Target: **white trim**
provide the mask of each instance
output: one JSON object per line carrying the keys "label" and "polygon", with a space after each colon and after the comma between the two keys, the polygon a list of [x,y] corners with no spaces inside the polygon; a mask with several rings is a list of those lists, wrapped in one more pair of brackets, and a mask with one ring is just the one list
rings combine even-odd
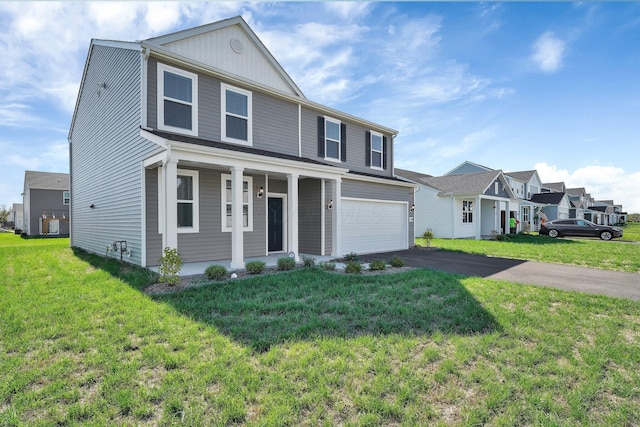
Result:
{"label": "white trim", "polygon": [[[341,121],[332,117],[324,116],[324,154],[325,152],[324,160],[328,161],[337,162],[341,162],[342,156],[341,149],[342,145],[341,134]],[[327,141],[335,142],[337,140],[328,138],[327,129],[327,123],[330,122],[338,125],[338,138],[337,142],[338,146],[337,154],[337,158],[331,157],[328,156]]]}
{"label": "white trim", "polygon": [[[193,136],[198,136],[198,75],[194,73],[180,69],[158,62],[157,67],[157,123],[158,129]],[[192,97],[191,102],[188,102],[173,98],[165,97],[164,92],[164,71],[191,79],[192,83]],[[165,98],[173,102],[184,105],[189,105],[191,108],[191,129],[187,129],[164,124],[164,102]]]}
{"label": "white trim", "polygon": [[[232,203],[232,201],[226,199],[226,181],[228,180],[232,181],[232,175],[223,173],[221,176],[221,197],[220,201],[221,217],[221,232],[232,232],[232,226],[226,226],[227,212],[227,205]],[[243,182],[243,190],[244,188],[244,182],[247,182],[248,192],[248,227],[242,227],[242,231],[249,232],[253,231],[253,176],[243,176],[242,178]]]}
{"label": "white trim", "polygon": [[[253,115],[252,108],[252,92],[224,83],[220,83],[221,93],[221,140],[224,142],[236,143],[237,144],[252,146],[252,119]],[[233,113],[226,112],[226,91],[234,92],[243,95],[247,97],[247,115],[246,117]],[[226,133],[226,119],[227,115],[247,120],[247,141],[244,140],[228,137]]]}
{"label": "white trim", "polygon": [[141,232],[140,265],[142,267],[146,267],[146,249],[147,235],[146,204],[146,172],[147,170],[144,166],[144,162],[141,162],[140,166],[141,174]]}
{"label": "white trim", "polygon": [[[63,196],[63,204],[64,206],[68,206],[70,205],[70,201],[71,197],[70,195],[70,191],[64,191],[62,192]],[[65,193],[68,193],[69,195],[68,197],[65,197]],[[68,199],[67,203],[65,203],[65,199],[66,200]]]}
{"label": "white trim", "polygon": [[267,256],[269,252],[268,249],[268,209],[269,179],[269,175],[265,173],[265,177],[264,188],[267,200],[264,204],[265,226],[265,256]]}
{"label": "white trim", "polygon": [[[267,237],[267,254],[286,253],[288,252],[288,245],[287,247],[288,239],[288,199],[286,193],[273,193],[269,192],[267,195],[267,206],[268,204],[268,198],[280,198],[283,200],[282,213],[283,217],[282,221],[283,225],[282,227],[283,231],[282,240],[282,249],[279,251],[268,251],[268,215],[266,219]],[[267,213],[268,211],[268,205],[267,207]]]}
{"label": "white trim", "polygon": [[325,179],[321,179],[321,201],[320,205],[321,219],[321,256],[326,256],[326,223],[325,225],[326,217],[326,183]]}
{"label": "white trim", "polygon": [[[177,176],[188,176],[192,177],[193,187],[193,199],[190,201],[193,207],[192,212],[192,227],[179,227],[176,220],[177,231],[179,234],[190,233],[198,233],[199,231],[199,171],[195,170],[177,169]],[[187,200],[176,199],[176,211],[177,209],[177,203],[181,203],[190,202]],[[175,184],[177,189],[177,180]]]}
{"label": "white trim", "polygon": [[[158,233],[162,235],[164,234],[164,227],[165,215],[164,213],[166,205],[165,202],[164,177],[164,173],[165,169],[162,165],[157,168],[157,188],[158,196],[157,200],[158,222]],[[165,243],[163,239],[163,248]]]}
{"label": "white trim", "polygon": [[298,104],[298,156],[302,158],[302,108],[301,104]]}

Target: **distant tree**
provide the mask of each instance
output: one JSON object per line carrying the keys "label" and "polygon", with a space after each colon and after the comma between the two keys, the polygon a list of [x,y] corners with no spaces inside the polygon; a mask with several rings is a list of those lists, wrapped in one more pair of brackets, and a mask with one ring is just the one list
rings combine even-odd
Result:
{"label": "distant tree", "polygon": [[630,221],[636,222],[640,222],[640,213],[634,213],[629,215],[628,214],[627,220]]}
{"label": "distant tree", "polygon": [[1,204],[3,205],[0,205],[0,223],[4,224],[4,223],[8,221],[9,217],[9,213],[10,213],[5,204]]}

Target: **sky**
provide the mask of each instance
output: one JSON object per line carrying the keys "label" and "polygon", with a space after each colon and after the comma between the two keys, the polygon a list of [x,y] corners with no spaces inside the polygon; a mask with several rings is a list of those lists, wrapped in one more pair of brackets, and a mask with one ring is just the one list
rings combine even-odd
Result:
{"label": "sky", "polygon": [[438,177],[466,160],[506,172],[536,169],[544,183],[564,181],[568,187],[583,187],[598,200],[612,200],[630,214],[640,211],[640,2],[402,2],[94,2],[0,2],[0,206],[20,202],[25,170],[68,172],[68,132],[91,38],[130,41],[140,40],[241,15],[304,93],[311,100],[400,131],[395,140],[395,166]]}

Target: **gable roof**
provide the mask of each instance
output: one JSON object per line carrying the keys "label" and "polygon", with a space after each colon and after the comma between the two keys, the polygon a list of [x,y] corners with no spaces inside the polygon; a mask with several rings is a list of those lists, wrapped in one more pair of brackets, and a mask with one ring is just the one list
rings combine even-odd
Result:
{"label": "gable roof", "polygon": [[[479,171],[495,171],[495,169],[490,168],[473,162],[467,161],[465,161],[460,164],[448,172],[443,175],[451,175],[456,174],[455,171],[464,167],[469,167],[473,169],[477,169]],[[475,172],[461,172],[464,173],[477,173]]]}
{"label": "gable roof", "polygon": [[586,189],[583,187],[579,187],[577,188],[570,188],[566,189],[566,192],[571,195],[578,196],[584,196],[588,193],[586,193]]}
{"label": "gable roof", "polygon": [[24,190],[29,189],[57,190],[64,191],[68,191],[70,187],[69,173],[42,172],[36,171],[25,171]]}
{"label": "gable roof", "polygon": [[301,98],[306,99],[305,95],[240,15],[208,24],[148,39],[142,41],[142,46],[150,47],[156,51],[162,51],[195,61],[199,63],[245,79],[265,85]]}
{"label": "gable roof", "polygon": [[532,176],[538,172],[535,170],[530,170],[528,171],[506,172],[505,175],[513,178],[520,181],[526,182],[530,180]]}
{"label": "gable roof", "polygon": [[554,183],[544,183],[543,182],[542,187],[547,188],[553,190],[557,192],[563,192],[567,189],[564,182],[556,182]]}
{"label": "gable roof", "polygon": [[395,168],[394,170],[395,174],[403,178],[416,182],[420,182],[420,179],[424,178],[428,178],[432,177],[432,175],[424,174],[417,172],[407,170],[403,169]]}
{"label": "gable roof", "polygon": [[553,193],[540,193],[532,195],[531,202],[549,204],[559,204],[565,196],[565,192],[557,192]]}
{"label": "gable roof", "polygon": [[[507,184],[501,170],[484,172],[459,174],[457,175],[447,175],[438,177],[434,177],[426,175],[419,176],[414,173],[412,181],[425,185],[445,193],[460,195],[477,194],[484,194],[492,183],[498,178],[503,182],[505,190],[512,197],[514,197],[510,188]],[[409,177],[400,173],[400,175],[409,179]]]}

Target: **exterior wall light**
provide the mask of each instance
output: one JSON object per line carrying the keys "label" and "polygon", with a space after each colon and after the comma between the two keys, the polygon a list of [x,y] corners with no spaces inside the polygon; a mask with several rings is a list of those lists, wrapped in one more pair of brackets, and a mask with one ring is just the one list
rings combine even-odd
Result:
{"label": "exterior wall light", "polygon": [[263,198],[264,194],[264,188],[265,187],[261,186],[258,191],[256,195],[257,198],[259,199]]}

